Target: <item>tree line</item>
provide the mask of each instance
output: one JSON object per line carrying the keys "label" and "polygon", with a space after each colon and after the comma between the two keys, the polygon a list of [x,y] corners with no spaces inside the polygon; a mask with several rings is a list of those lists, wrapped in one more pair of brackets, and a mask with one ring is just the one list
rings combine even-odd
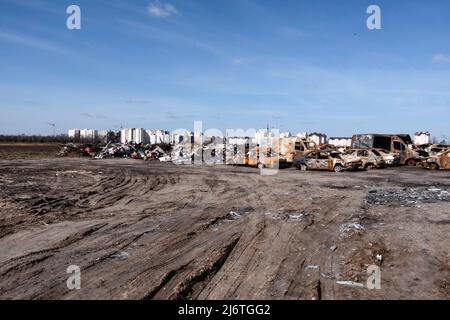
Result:
{"label": "tree line", "polygon": [[74,142],[73,139],[66,136],[60,135],[62,136],[52,136],[30,135],[0,135],[0,142],[4,142],[27,143],[65,143]]}

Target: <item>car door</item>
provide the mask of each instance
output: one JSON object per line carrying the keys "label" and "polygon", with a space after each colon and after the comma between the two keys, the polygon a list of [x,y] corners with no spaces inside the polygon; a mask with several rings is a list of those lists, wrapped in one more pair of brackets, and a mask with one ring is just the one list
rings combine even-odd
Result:
{"label": "car door", "polygon": [[450,169],[450,151],[448,151],[442,155],[441,160],[441,168],[446,169]]}
{"label": "car door", "polygon": [[309,170],[310,169],[314,170],[318,169],[317,166],[317,154],[316,152],[312,152],[305,156],[305,163]]}
{"label": "car door", "polygon": [[403,142],[398,140],[393,140],[392,143],[392,149],[394,152],[395,153],[399,155],[400,163],[403,164],[407,160],[406,157],[407,157],[406,150],[405,146]]}
{"label": "car door", "polygon": [[363,163],[364,167],[365,166],[368,160],[367,157],[367,152],[364,150],[358,150],[354,155],[359,158],[360,158]]}
{"label": "car door", "polygon": [[328,153],[324,152],[319,152],[317,157],[316,164],[317,168],[321,170],[331,170],[329,162],[330,158]]}

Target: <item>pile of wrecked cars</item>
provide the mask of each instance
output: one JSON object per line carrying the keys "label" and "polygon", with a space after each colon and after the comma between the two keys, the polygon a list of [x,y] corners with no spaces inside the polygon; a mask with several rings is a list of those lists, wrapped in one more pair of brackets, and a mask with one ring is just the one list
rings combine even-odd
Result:
{"label": "pile of wrecked cars", "polygon": [[317,145],[312,139],[296,136],[266,138],[262,144],[251,143],[249,138],[228,144],[234,140],[222,139],[212,139],[210,143],[189,141],[172,145],[166,144],[157,145],[126,143],[109,143],[103,146],[96,144],[69,143],[62,148],[57,156],[87,156],[95,159],[116,158],[125,158],[151,160],[156,160],[178,164],[222,164],[260,168],[274,168],[295,167],[301,170],[325,170],[339,172],[351,170],[364,170],[379,169],[395,166],[419,166],[430,169],[450,169],[450,146],[444,145],[429,145],[414,146],[409,135],[369,134],[358,134],[353,136],[350,147],[338,147],[328,144]]}
{"label": "pile of wrecked cars", "polygon": [[393,165],[416,166],[428,157],[427,153],[420,150],[415,150],[411,137],[409,135],[401,134],[392,135],[388,134],[357,134],[352,137],[352,149],[370,149],[385,150],[396,156],[395,157]]}
{"label": "pile of wrecked cars", "polygon": [[81,144],[70,143],[62,147],[62,148],[56,157],[67,157],[71,156],[82,157],[90,157],[94,159],[119,158],[125,158],[138,159],[151,160],[170,161],[170,146],[165,145],[159,146],[145,145],[130,143],[119,144],[113,143],[109,143],[102,147],[97,144]]}

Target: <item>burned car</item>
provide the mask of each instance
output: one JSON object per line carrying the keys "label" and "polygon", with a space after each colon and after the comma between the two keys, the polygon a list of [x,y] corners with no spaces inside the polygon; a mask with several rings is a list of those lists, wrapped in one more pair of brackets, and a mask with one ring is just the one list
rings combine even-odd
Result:
{"label": "burned car", "polygon": [[393,166],[400,161],[396,160],[398,159],[398,155],[394,154],[387,150],[383,149],[373,149],[377,151],[378,151],[381,155],[386,164],[386,166]]}
{"label": "burned car", "polygon": [[283,168],[287,166],[287,162],[286,159],[281,157],[279,153],[275,152],[274,149],[270,148],[264,148],[264,151],[260,151],[259,156],[257,159],[257,166],[259,169],[268,168]]}
{"label": "burned car", "polygon": [[280,155],[276,153],[273,149],[269,148],[265,148],[264,152],[258,147],[255,149],[249,150],[245,155],[245,157],[239,157],[240,162],[236,161],[237,157],[235,157],[235,165],[243,165],[252,167],[256,167],[260,169],[267,168],[282,168],[287,166],[286,160],[280,157]]}
{"label": "burned car", "polygon": [[330,171],[341,172],[347,170],[356,170],[362,166],[362,161],[360,158],[351,156],[345,156],[341,153],[333,150],[318,150],[316,151],[312,151],[306,154],[302,157],[295,159],[294,164],[295,167],[303,171],[310,170],[326,170]]}
{"label": "burned car", "polygon": [[450,148],[450,146],[446,145],[436,145],[436,144],[428,147],[425,151],[429,153],[429,156],[435,156],[445,151]]}
{"label": "burned car", "polygon": [[450,168],[450,148],[439,154],[430,157],[425,161],[423,163],[424,167],[429,169],[436,170],[440,169],[449,170]]}
{"label": "burned car", "polygon": [[416,151],[414,148],[412,140],[410,136],[406,134],[397,134],[393,135],[389,134],[360,134],[352,136],[352,149],[385,149],[396,155],[394,163],[396,165],[416,166],[422,162],[428,155],[428,154]]}
{"label": "burned car", "polygon": [[352,156],[360,158],[362,161],[362,168],[367,169],[375,169],[382,168],[386,167],[386,162],[383,157],[383,156],[378,150],[374,149],[351,149],[346,152],[345,151],[345,155],[352,155]]}

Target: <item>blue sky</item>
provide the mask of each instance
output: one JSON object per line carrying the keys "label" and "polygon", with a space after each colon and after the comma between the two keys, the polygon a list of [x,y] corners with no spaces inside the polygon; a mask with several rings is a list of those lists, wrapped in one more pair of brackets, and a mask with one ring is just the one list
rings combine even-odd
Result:
{"label": "blue sky", "polygon": [[[450,1],[404,1],[318,0],[314,1],[236,0],[172,0],[168,1],[130,0],[0,0],[0,134],[48,134],[53,131],[46,123],[55,122],[59,133],[73,127],[83,128],[116,129],[120,126],[169,129],[192,128],[194,120],[202,120],[205,128],[261,128],[268,124],[279,127],[283,131],[322,131],[333,137],[368,132],[397,132],[413,133],[417,130],[430,130],[436,136],[450,136]],[[66,9],[72,3],[81,7],[82,29],[69,31],[66,27]],[[380,5],[382,14],[382,30],[368,30],[366,26],[367,8],[371,4]]]}

